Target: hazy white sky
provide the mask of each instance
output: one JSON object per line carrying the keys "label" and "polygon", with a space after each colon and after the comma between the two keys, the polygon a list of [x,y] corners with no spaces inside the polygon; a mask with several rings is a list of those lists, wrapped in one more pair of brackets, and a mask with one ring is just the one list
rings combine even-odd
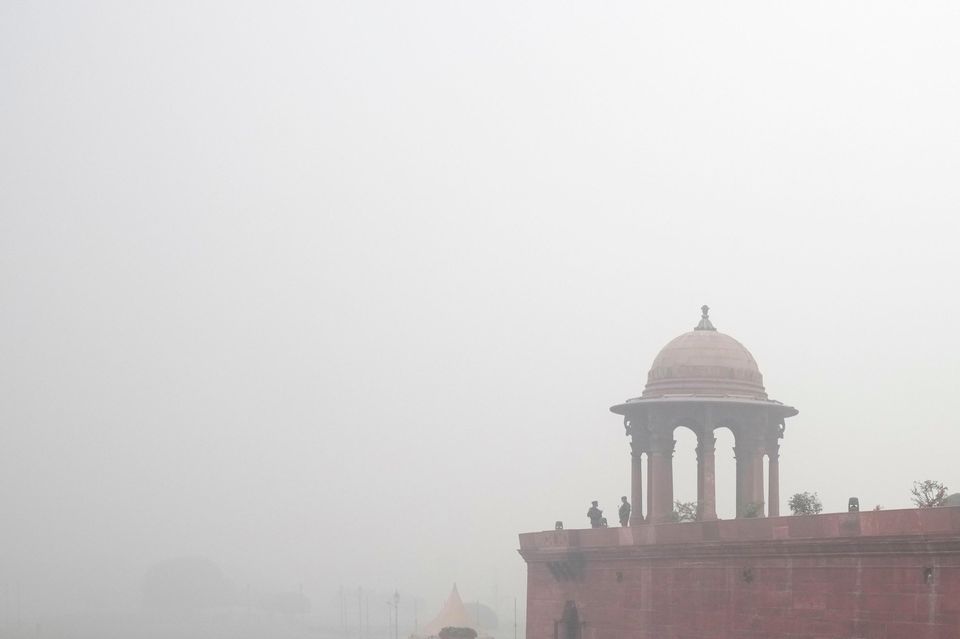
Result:
{"label": "hazy white sky", "polygon": [[[693,327],[705,302],[718,328],[742,341],[758,359],[770,396],[798,407],[781,447],[781,495],[818,490],[828,510],[842,510],[852,494],[866,506],[906,507],[912,480],[935,477],[958,491],[955,397],[960,375],[958,212],[960,201],[960,5],[954,2],[515,3],[399,2],[6,2],[0,11],[0,589],[20,582],[27,607],[67,608],[136,606],[140,575],[150,563],[175,555],[209,555],[236,581],[330,597],[340,583],[420,594],[434,608],[455,579],[466,599],[523,596],[524,565],[515,552],[520,531],[581,524],[591,498],[610,509],[629,488],[628,444],[609,406],[641,393],[650,362],[667,340]],[[695,499],[693,437],[678,436],[676,497]],[[721,516],[732,509],[732,454],[717,448]]]}

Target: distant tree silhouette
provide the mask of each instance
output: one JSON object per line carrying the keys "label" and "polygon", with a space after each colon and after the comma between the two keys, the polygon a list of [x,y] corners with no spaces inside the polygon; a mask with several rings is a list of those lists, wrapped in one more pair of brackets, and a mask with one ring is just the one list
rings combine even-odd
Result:
{"label": "distant tree silhouette", "polygon": [[440,630],[438,635],[440,639],[474,639],[477,637],[477,633],[474,629],[467,627],[445,627]]}
{"label": "distant tree silhouette", "polygon": [[257,606],[267,611],[290,615],[299,614],[304,614],[310,611],[311,607],[309,599],[299,592],[280,592],[261,597]]}
{"label": "distant tree silhouette", "polygon": [[948,489],[943,483],[933,480],[925,480],[923,481],[915,481],[911,490],[912,500],[918,508],[938,507],[943,505],[948,493]]}
{"label": "distant tree silhouette", "polygon": [[162,562],[151,567],[146,574],[143,581],[143,603],[150,608],[169,611],[187,611],[229,604],[234,600],[232,588],[216,564],[209,559],[185,557]]}

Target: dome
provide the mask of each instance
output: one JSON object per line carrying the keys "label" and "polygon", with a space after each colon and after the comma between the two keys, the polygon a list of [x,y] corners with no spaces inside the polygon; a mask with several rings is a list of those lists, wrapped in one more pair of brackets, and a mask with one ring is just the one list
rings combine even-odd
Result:
{"label": "dome", "polygon": [[701,395],[745,397],[762,400],[767,399],[761,372],[751,353],[737,340],[716,330],[708,317],[709,307],[703,306],[701,321],[695,329],[672,340],[657,355],[649,372],[642,398],[652,398],[670,395]]}

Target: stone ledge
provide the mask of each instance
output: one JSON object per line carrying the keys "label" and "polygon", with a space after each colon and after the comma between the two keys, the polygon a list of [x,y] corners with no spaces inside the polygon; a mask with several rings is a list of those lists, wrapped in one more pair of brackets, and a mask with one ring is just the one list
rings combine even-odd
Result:
{"label": "stone ledge", "polygon": [[929,537],[960,537],[960,507],[835,513],[817,515],[679,523],[649,524],[634,527],[533,532],[520,535],[520,551],[591,549],[656,546],[711,545],[734,545],[807,540],[818,541],[871,538],[900,539],[902,543],[911,539],[920,540]]}

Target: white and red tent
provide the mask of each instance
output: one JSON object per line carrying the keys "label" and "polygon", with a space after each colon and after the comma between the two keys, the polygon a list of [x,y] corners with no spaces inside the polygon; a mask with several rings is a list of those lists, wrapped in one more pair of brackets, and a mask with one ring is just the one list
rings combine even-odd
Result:
{"label": "white and red tent", "polygon": [[420,637],[436,637],[444,627],[468,627],[477,630],[475,622],[471,621],[457,589],[456,583],[454,584],[451,592],[437,616],[421,630],[416,635]]}

